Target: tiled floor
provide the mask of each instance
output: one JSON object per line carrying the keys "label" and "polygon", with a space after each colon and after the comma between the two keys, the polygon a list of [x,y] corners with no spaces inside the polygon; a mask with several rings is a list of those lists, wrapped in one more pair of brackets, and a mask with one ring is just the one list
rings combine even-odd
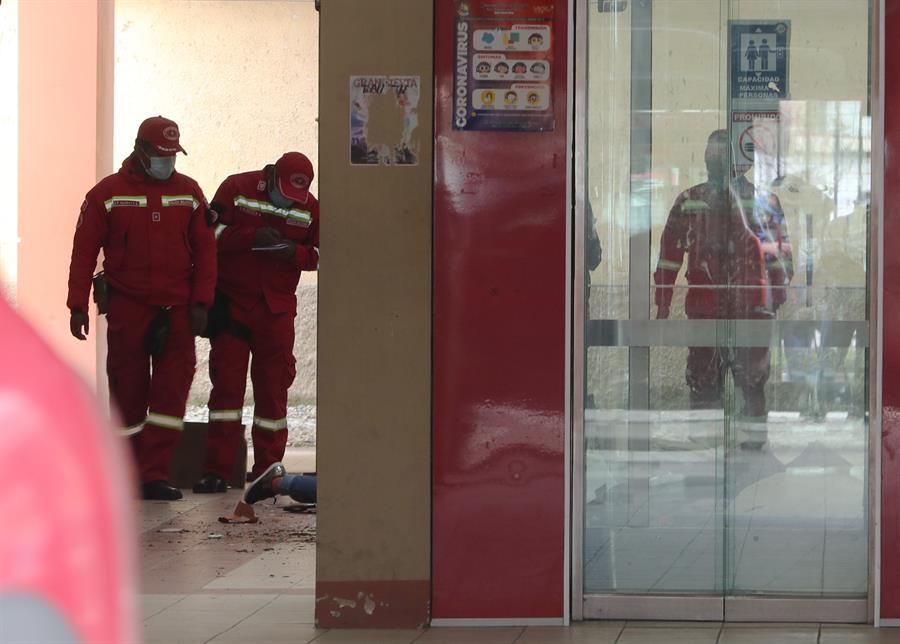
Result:
{"label": "tiled floor", "polygon": [[[421,644],[782,644],[900,644],[900,629],[875,630],[867,627],[814,625],[749,625],[643,622],[589,622],[566,627],[435,628],[423,630],[321,630],[314,627],[315,514],[289,512],[290,500],[258,505],[259,524],[234,526],[218,523],[218,516],[229,514],[241,494],[234,490],[224,495],[201,496],[188,493],[180,503],[148,502],[142,503],[142,629],[145,644],[303,644],[314,641],[318,644]],[[289,468],[308,469],[308,462],[289,462]]]}

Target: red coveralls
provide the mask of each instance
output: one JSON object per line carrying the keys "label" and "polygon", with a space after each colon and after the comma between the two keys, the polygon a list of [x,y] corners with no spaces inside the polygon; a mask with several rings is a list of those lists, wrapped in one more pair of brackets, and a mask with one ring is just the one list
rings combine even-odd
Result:
{"label": "red coveralls", "polygon": [[[773,319],[777,308],[786,300],[786,288],[793,274],[790,245],[783,213],[776,196],[756,191],[753,185],[742,176],[731,183],[730,193],[710,182],[694,186],[679,196],[670,212],[662,235],[659,262],[654,276],[656,287],[655,296],[657,305],[668,309],[673,295],[673,286],[686,253],[688,257],[686,276],[689,286],[684,310],[690,319]],[[744,398],[743,417],[752,422],[763,422],[766,415],[765,386],[770,370],[769,347],[689,347],[686,374],[692,408],[722,407],[725,370],[730,367]]]}
{"label": "red coveralls", "polygon": [[[213,300],[216,271],[214,231],[205,222],[206,199],[196,181],[175,171],[167,181],[151,180],[136,168],[136,161],[129,157],[118,172],[105,178],[87,193],[76,228],[69,277],[67,307],[87,311],[91,281],[100,248],[104,250],[103,268],[110,288],[107,369],[111,396],[124,420],[123,434],[130,437],[142,482],[168,479],[171,456],[180,437],[186,403],[195,368],[194,340],[187,307],[197,303],[208,307]],[[152,361],[144,348],[145,335],[152,320],[163,307],[171,307],[168,337],[163,353]]]}
{"label": "red coveralls", "polygon": [[[296,203],[289,208],[278,208],[269,201],[266,180],[268,168],[229,176],[219,188],[213,200],[213,207],[220,212],[220,225],[217,230],[219,262],[218,289],[228,297],[230,318],[249,331],[249,339],[226,330],[211,340],[210,376],[213,387],[209,402],[209,440],[204,471],[228,479],[243,429],[241,421],[249,358],[252,352],[251,378],[253,387],[254,415],[251,435],[254,451],[253,478],[259,476],[270,464],[282,460],[287,440],[287,393],[296,373],[293,351],[295,318],[297,309],[296,290],[302,270],[316,270],[318,265],[319,208],[316,198],[310,194],[306,204]],[[281,261],[265,253],[251,251],[255,231],[262,226],[271,227],[296,244],[296,254],[291,261]]]}

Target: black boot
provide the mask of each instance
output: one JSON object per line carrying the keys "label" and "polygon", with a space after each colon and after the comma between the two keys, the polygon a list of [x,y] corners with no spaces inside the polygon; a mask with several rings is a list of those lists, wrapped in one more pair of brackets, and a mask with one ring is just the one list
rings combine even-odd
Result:
{"label": "black boot", "polygon": [[271,465],[254,481],[250,485],[245,491],[243,499],[246,504],[253,504],[264,499],[276,496],[271,484],[274,479],[285,476],[286,471],[282,463],[276,462]]}
{"label": "black boot", "polygon": [[219,493],[224,493],[227,489],[227,485],[224,479],[216,473],[206,473],[193,487],[193,492],[202,494]]}
{"label": "black boot", "polygon": [[183,495],[179,489],[173,486],[169,482],[162,480],[156,480],[142,483],[142,499],[147,500],[166,500],[171,501],[181,499]]}

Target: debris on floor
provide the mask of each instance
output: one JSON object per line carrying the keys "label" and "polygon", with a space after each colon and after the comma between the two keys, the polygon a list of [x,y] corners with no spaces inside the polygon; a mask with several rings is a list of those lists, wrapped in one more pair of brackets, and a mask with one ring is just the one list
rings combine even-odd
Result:
{"label": "debris on floor", "polygon": [[242,501],[238,501],[231,516],[225,517],[219,517],[219,522],[229,524],[253,523],[257,523],[259,520],[254,511],[252,506]]}

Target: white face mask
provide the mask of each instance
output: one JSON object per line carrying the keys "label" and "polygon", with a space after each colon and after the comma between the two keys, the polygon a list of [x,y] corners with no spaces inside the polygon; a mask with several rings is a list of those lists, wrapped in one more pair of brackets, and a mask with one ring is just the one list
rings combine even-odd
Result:
{"label": "white face mask", "polygon": [[153,156],[149,157],[150,165],[145,167],[147,174],[151,177],[158,180],[166,180],[171,176],[175,167],[176,156],[172,156]]}

